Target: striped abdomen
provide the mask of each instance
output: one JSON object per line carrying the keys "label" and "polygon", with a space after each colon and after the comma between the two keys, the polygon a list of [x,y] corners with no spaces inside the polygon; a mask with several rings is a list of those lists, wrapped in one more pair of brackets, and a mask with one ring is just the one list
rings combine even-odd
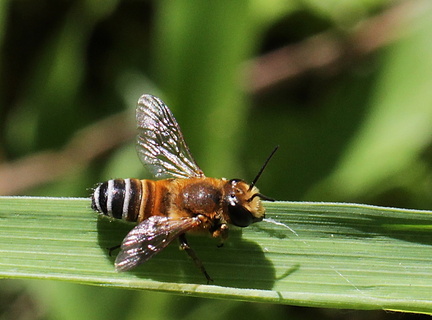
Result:
{"label": "striped abdomen", "polygon": [[143,188],[148,188],[151,181],[134,179],[114,179],[101,183],[96,187],[92,196],[92,208],[97,211],[103,214],[114,218],[127,220],[128,221],[139,221],[143,219],[142,213],[140,216],[140,212],[143,200],[143,194],[148,195],[148,190],[143,190]]}

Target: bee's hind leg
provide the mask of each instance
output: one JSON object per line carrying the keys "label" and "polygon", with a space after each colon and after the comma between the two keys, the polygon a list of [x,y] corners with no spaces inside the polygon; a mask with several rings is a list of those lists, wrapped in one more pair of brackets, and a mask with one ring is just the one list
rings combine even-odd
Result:
{"label": "bee's hind leg", "polygon": [[180,250],[185,250],[187,254],[191,257],[195,264],[200,270],[203,273],[207,280],[207,284],[214,281],[213,280],[209,275],[206,270],[202,262],[197,256],[195,252],[189,245],[187,241],[185,233],[179,236],[180,246]]}

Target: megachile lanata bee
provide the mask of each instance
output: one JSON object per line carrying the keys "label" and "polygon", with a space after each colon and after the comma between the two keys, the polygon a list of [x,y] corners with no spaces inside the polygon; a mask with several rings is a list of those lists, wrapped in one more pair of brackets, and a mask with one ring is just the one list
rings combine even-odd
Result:
{"label": "megachile lanata bee", "polygon": [[241,227],[246,227],[253,223],[261,221],[266,214],[260,199],[271,200],[260,193],[255,184],[265,167],[277,148],[270,155],[256,177],[250,185],[240,179],[219,179],[207,177],[195,162],[184,140],[178,124],[171,112],[162,100],[151,95],[144,95],[139,98],[136,115],[138,129],[137,144],[137,151],[140,159],[154,176],[163,180],[116,179],[97,184],[92,196],[92,208],[102,214],[111,217],[139,223],[125,238],[120,247],[120,251],[115,261],[116,271],[127,271],[150,259],[176,238],[180,239],[180,248],[186,251],[205,276],[208,282],[213,281],[189,245],[185,233],[195,231],[207,231],[214,237],[219,237],[223,241],[228,235],[229,224]]}

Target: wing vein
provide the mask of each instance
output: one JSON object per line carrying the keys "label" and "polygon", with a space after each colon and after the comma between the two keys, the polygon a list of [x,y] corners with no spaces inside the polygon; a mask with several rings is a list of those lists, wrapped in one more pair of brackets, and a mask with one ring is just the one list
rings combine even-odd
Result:
{"label": "wing vein", "polygon": [[203,171],[198,166],[192,156],[188,147],[185,142],[179,126],[177,122],[169,109],[162,100],[151,95],[144,95],[139,99],[136,114],[138,130],[137,143],[137,151],[140,159],[153,175],[158,178],[167,177],[183,178],[196,177],[204,177]]}

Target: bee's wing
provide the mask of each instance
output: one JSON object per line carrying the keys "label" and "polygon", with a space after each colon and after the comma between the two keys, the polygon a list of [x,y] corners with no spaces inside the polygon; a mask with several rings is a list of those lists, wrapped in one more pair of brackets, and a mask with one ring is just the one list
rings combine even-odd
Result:
{"label": "bee's wing", "polygon": [[204,176],[203,172],[195,162],[185,142],[179,126],[172,113],[162,100],[151,95],[144,95],[139,98],[136,114],[137,123],[139,133],[137,137],[137,150],[139,157],[144,165],[149,168],[150,172],[156,177],[173,177],[177,178],[200,177]]}
{"label": "bee's wing", "polygon": [[120,252],[116,258],[115,265],[117,271],[127,271],[143,263],[151,258],[167,246],[173,240],[194,227],[198,226],[201,222],[196,218],[192,218],[174,219],[163,216],[151,216],[132,229],[125,238],[120,248]]}

